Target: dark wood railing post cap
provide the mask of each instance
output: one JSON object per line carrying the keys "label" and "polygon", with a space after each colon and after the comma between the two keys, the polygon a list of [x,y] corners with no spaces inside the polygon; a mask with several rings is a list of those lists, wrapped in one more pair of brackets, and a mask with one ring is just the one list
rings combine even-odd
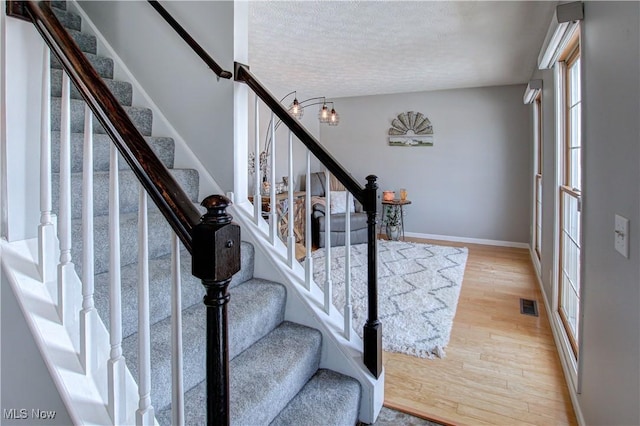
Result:
{"label": "dark wood railing post cap", "polygon": [[366,176],[367,183],[365,186],[365,194],[364,198],[366,203],[363,203],[364,210],[370,215],[375,216],[377,208],[377,192],[378,188],[377,181],[377,176],[373,175]]}
{"label": "dark wood railing post cap", "polygon": [[234,80],[236,81],[243,82],[244,80],[244,76],[243,72],[245,69],[249,69],[251,68],[247,65],[239,62],[234,62]]}
{"label": "dark wood railing post cap", "polygon": [[215,281],[222,281],[229,280],[234,274],[240,270],[240,226],[232,222],[232,216],[225,211],[232,203],[228,198],[222,195],[213,195],[204,199],[201,205],[207,208],[207,213],[201,217],[200,223],[193,228],[193,251],[192,274],[202,280]]}
{"label": "dark wood railing post cap", "polygon": [[223,224],[229,223],[232,221],[233,217],[226,212],[227,207],[233,204],[231,200],[225,196],[215,194],[217,195],[211,195],[205,198],[200,204],[207,209],[207,213],[201,217],[201,222]]}

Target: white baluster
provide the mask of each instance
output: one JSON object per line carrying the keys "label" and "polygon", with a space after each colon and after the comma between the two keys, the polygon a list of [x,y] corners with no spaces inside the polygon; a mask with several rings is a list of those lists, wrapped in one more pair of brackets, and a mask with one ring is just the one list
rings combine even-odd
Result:
{"label": "white baluster", "polygon": [[255,95],[255,141],[254,149],[255,155],[254,160],[254,170],[255,174],[254,179],[254,196],[253,200],[254,206],[254,219],[257,225],[258,224],[261,216],[262,205],[261,192],[261,181],[260,158],[260,147],[259,124],[259,99],[257,95]]}
{"label": "white baluster", "polygon": [[311,196],[312,198],[311,189],[311,151],[307,149],[306,160],[306,169],[305,186],[306,190],[305,199],[305,244],[306,248],[305,265],[305,283],[307,290],[311,290],[311,282],[313,278],[313,262],[311,253],[312,245],[312,211]]}
{"label": "white baluster", "polygon": [[294,212],[295,208],[294,204],[293,189],[294,178],[293,173],[293,135],[291,130],[289,131],[288,148],[288,180],[290,184],[290,188],[288,191],[288,225],[287,242],[289,267],[293,268],[293,264],[296,259],[295,255],[296,243],[294,232]]}
{"label": "white baluster", "polygon": [[125,393],[125,360],[122,354],[122,320],[120,243],[119,184],[118,151],[112,143],[110,149],[109,194],[109,229],[110,257],[109,272],[110,300],[110,358],[108,362],[108,408],[114,424],[123,424],[126,418]]}
{"label": "white baluster", "polygon": [[182,314],[181,291],[180,256],[180,248],[179,241],[175,233],[172,233],[172,238],[171,245],[172,249],[171,264],[172,283],[171,300],[171,309],[172,361],[172,425],[184,425],[184,397],[183,374],[183,355],[182,332]]}
{"label": "white baluster", "polygon": [[144,189],[140,184],[139,190],[138,225],[138,364],[138,382],[139,404],[136,414],[136,425],[152,426],[154,422],[154,408],[151,402],[151,367],[149,303],[149,270],[147,196]]}
{"label": "white baluster", "polygon": [[41,125],[40,166],[40,207],[41,213],[40,224],[38,228],[38,248],[39,270],[43,283],[55,279],[55,261],[52,257],[55,250],[55,229],[52,220],[51,167],[51,120],[50,111],[51,99],[50,68],[50,52],[48,47],[45,43],[43,52],[42,96]]}
{"label": "white baluster", "polygon": [[59,315],[63,325],[71,325],[77,312],[72,306],[65,306],[71,302],[71,294],[66,288],[73,275],[74,266],[71,255],[71,158],[70,135],[71,128],[70,115],[70,81],[67,74],[63,72],[62,83],[62,90],[60,128],[60,165],[59,218],[58,223],[60,250],[60,257],[58,267],[57,298]]}
{"label": "white baluster", "polygon": [[80,313],[80,358],[86,373],[93,372],[98,365],[97,353],[94,349],[93,337],[98,323],[98,314],[94,304],[94,211],[93,206],[94,202],[93,183],[94,170],[93,165],[93,116],[89,107],[85,104],[83,159],[82,202],[82,239],[83,243],[82,260],[82,309]]}
{"label": "white baluster", "polygon": [[275,117],[272,111],[271,118],[271,124],[270,128],[271,138],[271,145],[270,143],[271,152],[270,165],[271,169],[270,202],[270,221],[269,225],[270,233],[270,241],[273,246],[278,235],[278,227],[277,206],[275,182],[276,151],[275,130]]}
{"label": "white baluster", "polygon": [[347,192],[345,220],[345,264],[345,295],[344,318],[344,335],[347,340],[351,340],[352,320],[351,287],[350,255],[351,245],[351,240],[350,236],[351,228],[350,222],[351,218],[350,209],[353,204],[352,193]]}
{"label": "white baluster", "polygon": [[331,201],[330,194],[331,196],[330,174],[329,170],[325,168],[325,201],[326,205],[325,210],[325,264],[324,303],[324,309],[327,314],[330,314],[332,301],[332,290],[331,267],[331,229],[330,224],[331,208],[330,210]]}

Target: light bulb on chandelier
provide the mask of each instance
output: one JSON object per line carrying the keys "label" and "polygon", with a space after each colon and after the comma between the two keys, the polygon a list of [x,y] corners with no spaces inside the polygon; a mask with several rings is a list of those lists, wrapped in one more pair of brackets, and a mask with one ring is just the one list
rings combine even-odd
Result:
{"label": "light bulb on chandelier", "polygon": [[[339,116],[334,107],[333,106],[333,102],[327,102],[325,97],[315,97],[306,99],[302,101],[298,101],[296,91],[292,91],[283,97],[281,100],[282,103],[288,96],[294,95],[294,99],[288,108],[289,113],[299,120],[303,117],[305,108],[315,105],[321,105],[320,109],[318,113],[318,118],[320,123],[328,124],[334,126],[338,125],[339,121]],[[328,104],[332,105],[330,110]]]}
{"label": "light bulb on chandelier", "polygon": [[295,117],[300,120],[304,114],[304,109],[300,103],[295,96],[296,91],[292,93],[294,93],[294,99],[292,103],[289,108],[290,113]]}
{"label": "light bulb on chandelier", "polygon": [[329,119],[329,111],[327,106],[326,103],[323,102],[322,106],[319,112],[319,121],[322,123],[327,123]]}
{"label": "light bulb on chandelier", "polygon": [[332,107],[328,120],[328,124],[331,126],[337,126],[339,123],[339,116],[337,112]]}

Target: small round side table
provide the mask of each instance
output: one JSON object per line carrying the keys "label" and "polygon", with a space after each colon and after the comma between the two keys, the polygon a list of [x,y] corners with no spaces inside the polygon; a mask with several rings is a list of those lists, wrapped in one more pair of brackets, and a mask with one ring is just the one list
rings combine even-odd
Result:
{"label": "small round side table", "polygon": [[382,200],[383,210],[383,217],[386,216],[387,209],[391,208],[395,209],[399,209],[400,213],[400,220],[402,236],[402,239],[404,242],[405,238],[404,223],[403,206],[411,204],[411,201],[407,199],[403,200],[397,199],[392,200]]}

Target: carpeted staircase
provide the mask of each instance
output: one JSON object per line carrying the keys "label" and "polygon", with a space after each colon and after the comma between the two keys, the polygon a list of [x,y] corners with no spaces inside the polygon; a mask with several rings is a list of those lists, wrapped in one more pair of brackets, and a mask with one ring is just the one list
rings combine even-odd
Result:
{"label": "carpeted staircase", "polygon": [[[229,309],[231,418],[233,424],[243,425],[290,424],[354,425],[357,421],[361,390],[356,380],[329,370],[319,369],[322,336],[319,331],[284,320],[286,293],[284,285],[253,277],[254,249],[250,243],[242,242],[242,270],[234,276],[230,288],[231,299]],[[149,254],[151,335],[152,401],[160,425],[171,424],[170,261],[170,229],[155,207],[149,208]],[[205,424],[205,308],[202,302],[204,290],[200,282],[191,275],[191,259],[187,251],[182,251],[183,358],[186,424]],[[96,55],[96,37],[81,33],[81,17],[68,11],[64,2],[53,2],[54,11],[127,111],[138,129],[195,203],[198,196],[198,173],[194,170],[173,168],[174,142],[169,138],[151,136],[152,114],[149,109],[131,106],[132,88],[130,83],[113,80],[113,60]],[[125,163],[120,161],[120,180],[123,350],[128,368],[137,378],[137,229],[138,183]],[[94,123],[95,304],[104,323],[109,328],[108,176],[109,140],[100,124]],[[82,153],[84,103],[74,87],[72,95],[72,256],[79,276],[82,269],[81,209]],[[61,67],[54,57],[51,62],[53,182],[54,200],[58,191],[60,125]]]}

